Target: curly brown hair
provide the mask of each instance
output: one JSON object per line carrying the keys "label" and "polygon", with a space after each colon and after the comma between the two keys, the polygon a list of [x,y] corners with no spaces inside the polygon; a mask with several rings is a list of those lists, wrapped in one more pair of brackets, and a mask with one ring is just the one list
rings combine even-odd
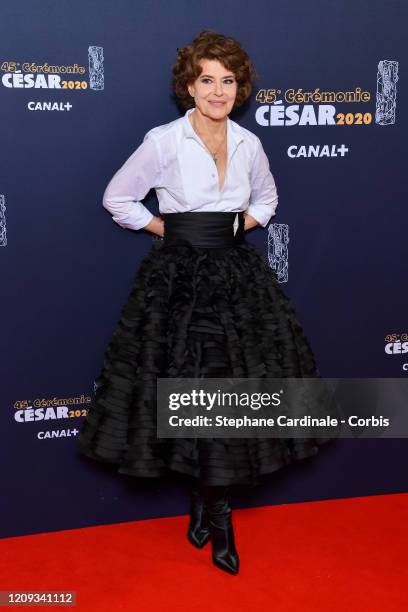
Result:
{"label": "curly brown hair", "polygon": [[188,92],[187,85],[193,83],[203,71],[199,63],[201,59],[217,60],[228,70],[233,72],[237,81],[237,94],[232,111],[241,106],[250,96],[257,74],[249,56],[236,39],[220,34],[213,30],[202,30],[191,43],[184,47],[178,49],[176,62],[172,67],[172,87],[178,102],[184,110],[194,107],[194,100]]}

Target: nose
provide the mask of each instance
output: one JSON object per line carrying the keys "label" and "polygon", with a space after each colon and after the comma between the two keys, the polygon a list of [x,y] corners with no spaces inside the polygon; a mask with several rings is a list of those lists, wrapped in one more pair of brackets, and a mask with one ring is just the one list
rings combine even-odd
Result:
{"label": "nose", "polygon": [[222,83],[220,82],[215,81],[215,88],[214,93],[217,95],[222,96],[223,92],[223,90]]}

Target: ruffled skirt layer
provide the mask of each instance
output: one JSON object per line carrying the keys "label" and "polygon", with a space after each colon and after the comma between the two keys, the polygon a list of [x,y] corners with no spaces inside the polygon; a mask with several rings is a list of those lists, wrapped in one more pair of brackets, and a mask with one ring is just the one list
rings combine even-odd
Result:
{"label": "ruffled skirt layer", "polygon": [[156,423],[156,377],[270,378],[319,376],[314,356],[290,300],[281,288],[263,253],[252,244],[246,243],[223,249],[193,247],[188,241],[179,240],[173,245],[154,244],[138,268],[126,303],[104,356],[104,364],[99,376],[93,404],[81,425],[77,441],[78,450],[85,456],[115,465],[119,473],[142,477],[159,477],[174,471],[195,477],[210,485],[259,484],[261,476],[298,460],[315,455],[325,439],[237,438],[157,438]]}

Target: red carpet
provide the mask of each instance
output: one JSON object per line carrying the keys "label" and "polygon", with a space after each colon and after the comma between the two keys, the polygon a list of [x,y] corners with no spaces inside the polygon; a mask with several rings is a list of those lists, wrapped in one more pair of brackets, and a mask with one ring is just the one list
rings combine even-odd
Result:
{"label": "red carpet", "polygon": [[400,611],[408,607],[408,493],[234,510],[235,534],[241,561],[240,573],[234,577],[212,566],[210,542],[203,550],[196,550],[185,538],[188,516],[150,520],[4,539],[0,541],[0,590],[63,590],[76,592],[77,604],[74,609],[89,611],[137,610],[143,612],[160,610],[218,611],[334,611]]}

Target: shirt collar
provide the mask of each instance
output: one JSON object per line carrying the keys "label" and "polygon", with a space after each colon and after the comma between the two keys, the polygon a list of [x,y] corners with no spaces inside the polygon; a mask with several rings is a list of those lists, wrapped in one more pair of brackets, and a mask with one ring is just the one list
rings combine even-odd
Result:
{"label": "shirt collar", "polygon": [[[228,143],[232,143],[233,146],[230,147],[229,155],[232,155],[238,144],[244,140],[242,128],[238,124],[234,122],[227,116],[227,137]],[[189,120],[188,115],[193,112],[194,108],[189,108],[185,113],[183,120],[183,128],[185,137],[194,139],[201,144],[202,142],[194,130]]]}

